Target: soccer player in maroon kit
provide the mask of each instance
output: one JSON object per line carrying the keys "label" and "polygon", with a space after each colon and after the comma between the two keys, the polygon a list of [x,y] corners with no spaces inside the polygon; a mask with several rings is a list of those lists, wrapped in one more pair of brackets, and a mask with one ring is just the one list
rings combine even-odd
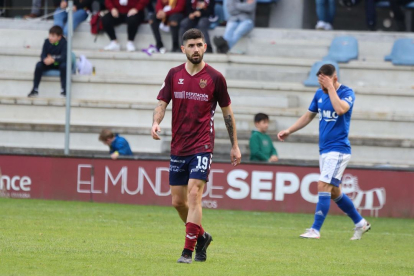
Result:
{"label": "soccer player in maroon kit", "polygon": [[201,225],[202,215],[202,196],[204,186],[208,180],[214,145],[214,115],[217,103],[221,108],[232,146],[230,156],[232,165],[237,166],[241,161],[241,155],[238,145],[235,121],[225,79],[221,74],[203,61],[203,56],[207,48],[204,37],[201,31],[197,29],[189,29],[182,37],[183,44],[181,48],[188,58],[187,62],[170,70],[162,86],[157,98],[159,102],[154,112],[151,134],[154,140],[160,140],[159,134],[161,130],[159,125],[163,119],[168,104],[172,99],[172,130],[171,153],[169,179],[172,197],[172,204],[176,209],[180,217],[186,224],[186,234],[184,250],[177,263],[191,263],[194,247],[196,252],[195,261],[206,261],[207,257],[206,250],[212,240],[211,235],[204,231]]}

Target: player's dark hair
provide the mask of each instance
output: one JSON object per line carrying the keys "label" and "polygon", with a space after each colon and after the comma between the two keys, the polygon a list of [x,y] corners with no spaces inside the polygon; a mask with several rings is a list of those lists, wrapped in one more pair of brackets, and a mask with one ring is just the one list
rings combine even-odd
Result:
{"label": "player's dark hair", "polygon": [[61,27],[56,25],[52,27],[51,27],[49,31],[49,34],[56,34],[57,36],[61,36],[63,35],[63,31]]}
{"label": "player's dark hair", "polygon": [[182,37],[183,45],[188,41],[186,40],[193,39],[197,39],[201,38],[205,43],[205,39],[203,33],[199,30],[195,28],[192,28],[185,32]]}
{"label": "player's dark hair", "polygon": [[267,114],[261,113],[257,113],[259,114],[256,114],[254,118],[254,122],[257,123],[261,121],[267,121],[269,120],[269,116]]}
{"label": "player's dark hair", "polygon": [[336,71],[335,66],[331,64],[326,64],[322,66],[321,67],[317,73],[316,76],[319,76],[321,74],[331,77],[333,76]]}
{"label": "player's dark hair", "polygon": [[99,137],[99,141],[104,142],[105,142],[109,139],[111,139],[115,137],[114,133],[111,130],[107,129],[103,129],[100,134]]}

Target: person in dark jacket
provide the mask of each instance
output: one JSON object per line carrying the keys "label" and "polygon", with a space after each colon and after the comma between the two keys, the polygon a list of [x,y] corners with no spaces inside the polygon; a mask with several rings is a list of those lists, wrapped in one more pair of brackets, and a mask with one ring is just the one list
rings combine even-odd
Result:
{"label": "person in dark jacket", "polygon": [[[81,23],[87,19],[88,15],[87,11],[88,11],[93,0],[74,0],[73,13],[73,30],[75,30],[79,25]],[[58,25],[58,26],[62,27],[64,36],[68,36],[68,23],[67,25],[68,18],[68,14],[65,10],[68,5],[67,0],[62,0],[59,8],[57,8],[54,14],[54,25]]]}
{"label": "person in dark jacket", "polygon": [[181,52],[179,41],[179,25],[184,16],[186,5],[186,0],[157,0],[156,9],[156,13],[152,15],[152,16],[149,22],[151,26],[152,31],[156,40],[156,45],[158,52],[165,53],[166,51],[162,42],[159,28],[161,23],[168,25],[171,32],[172,38],[172,52]]}
{"label": "person in dark jacket", "polygon": [[38,89],[41,79],[43,72],[54,69],[60,70],[61,90],[61,96],[65,97],[66,95],[65,89],[66,85],[66,69],[67,47],[67,42],[63,35],[63,29],[59,26],[53,26],[49,31],[49,37],[45,40],[42,51],[41,56],[41,60],[36,64],[34,76],[34,84],[32,90],[28,95],[28,97],[35,97],[39,95]]}
{"label": "person in dark jacket", "polygon": [[133,155],[128,142],[127,143],[126,139],[114,133],[108,129],[103,129],[100,134],[99,137],[99,141],[103,142],[106,145],[110,147],[110,150],[111,158],[115,160],[121,155],[128,156]]}
{"label": "person in dark jacket", "polygon": [[210,22],[209,18],[214,16],[214,12],[215,0],[187,0],[186,10],[188,17],[184,18],[181,22],[180,27],[180,38],[182,38],[183,34],[188,30],[192,28],[196,28],[200,30],[203,34],[205,38],[205,41],[207,45],[206,53],[213,53],[210,39],[208,31],[209,30]]}
{"label": "person in dark jacket", "polygon": [[121,48],[117,40],[114,28],[115,26],[123,23],[127,23],[128,41],[126,45],[126,49],[128,52],[132,52],[136,50],[134,43],[134,40],[139,26],[143,21],[145,17],[145,8],[149,2],[149,0],[105,0],[105,6],[110,12],[105,15],[102,19],[103,27],[105,31],[108,35],[111,41],[110,44],[105,47],[104,50],[111,51],[120,51]]}
{"label": "person in dark jacket", "polygon": [[249,144],[250,148],[250,160],[253,161],[278,162],[278,155],[270,136],[266,133],[268,129],[269,122],[269,118],[267,114],[261,113],[256,114],[254,119],[256,128],[256,130],[253,130],[252,133]]}

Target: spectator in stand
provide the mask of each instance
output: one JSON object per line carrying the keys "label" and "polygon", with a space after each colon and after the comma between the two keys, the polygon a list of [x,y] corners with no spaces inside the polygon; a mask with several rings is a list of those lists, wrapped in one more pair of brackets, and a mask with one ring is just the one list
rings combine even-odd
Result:
{"label": "spectator in stand", "polygon": [[63,29],[59,26],[53,26],[49,31],[49,37],[45,40],[42,51],[41,56],[41,60],[36,64],[34,76],[34,83],[32,91],[28,95],[28,97],[37,97],[39,93],[38,89],[41,79],[43,72],[54,69],[60,70],[61,90],[61,96],[65,97],[66,95],[65,89],[66,85],[66,68],[67,46],[67,42],[63,35]]}
{"label": "spectator in stand", "polygon": [[[87,11],[88,11],[93,0],[74,0],[73,13],[73,30],[75,30],[79,25],[81,23],[87,19],[88,15]],[[64,0],[60,2],[60,7],[56,9],[54,16],[54,24],[58,26],[62,27],[64,36],[67,37],[68,33],[68,23],[67,25],[68,17],[68,12],[65,11],[68,5],[67,0]]]}
{"label": "spectator in stand", "polygon": [[227,10],[230,15],[226,27],[224,36],[214,37],[214,42],[217,48],[217,53],[227,53],[241,38],[247,34],[253,29],[254,25],[255,16],[256,8],[256,0],[248,0],[245,2],[242,0],[227,0]]}
{"label": "spectator in stand", "polygon": [[157,49],[160,53],[165,53],[166,51],[163,44],[160,33],[160,24],[162,23],[166,26],[168,25],[171,33],[172,39],[172,52],[181,52],[179,41],[179,28],[181,20],[184,18],[184,14],[186,5],[186,0],[158,0],[156,6],[156,13],[152,15],[152,16],[149,22],[156,41],[156,45]]}
{"label": "spectator in stand", "polygon": [[110,150],[111,157],[114,161],[115,160],[121,155],[125,156],[129,156],[133,155],[128,142],[127,142],[125,138],[122,137],[117,134],[114,134],[111,130],[107,129],[103,129],[100,134],[99,137],[99,141],[103,142],[105,145],[109,146]]}
{"label": "spectator in stand", "polygon": [[250,160],[253,161],[278,162],[278,156],[277,152],[269,135],[265,133],[268,131],[269,122],[269,118],[267,114],[261,113],[256,114],[254,119],[256,130],[253,130],[252,133],[249,144],[250,148]]}
{"label": "spectator in stand", "polygon": [[120,45],[117,40],[114,28],[115,26],[123,23],[127,23],[128,41],[126,45],[126,49],[128,52],[132,52],[136,50],[134,43],[134,40],[139,26],[143,21],[145,17],[145,8],[148,4],[150,0],[105,0],[105,6],[110,12],[105,15],[102,19],[103,25],[105,31],[108,35],[111,41],[110,44],[105,47],[104,50],[113,51],[120,51]]}
{"label": "spectator in stand", "polygon": [[318,21],[315,27],[315,29],[322,30],[332,30],[333,28],[332,24],[335,16],[336,8],[336,0],[316,0],[316,11],[318,19]]}
{"label": "spectator in stand", "polygon": [[[32,19],[41,16],[41,14],[42,0],[32,0],[32,6],[31,13],[22,17],[25,19]],[[60,3],[60,0],[53,0],[54,5],[56,8],[59,7]],[[1,2],[3,1],[0,1],[0,6],[2,6]]]}
{"label": "spectator in stand", "polygon": [[203,34],[205,38],[205,41],[207,45],[206,53],[213,53],[212,48],[208,30],[210,25],[210,17],[214,17],[214,12],[215,0],[186,0],[186,12],[188,16],[181,21],[180,28],[180,38],[182,38],[183,34],[188,30],[192,28],[196,28],[200,30]]}

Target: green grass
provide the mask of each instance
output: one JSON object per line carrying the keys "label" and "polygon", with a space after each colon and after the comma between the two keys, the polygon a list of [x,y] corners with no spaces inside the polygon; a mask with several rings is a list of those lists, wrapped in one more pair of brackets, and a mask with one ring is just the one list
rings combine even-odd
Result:
{"label": "green grass", "polygon": [[353,225],[346,216],[329,216],[325,222],[320,240],[304,240],[297,237],[312,223],[313,215],[215,210],[204,210],[203,226],[213,235],[214,240],[208,251],[208,259],[207,263],[180,264],[176,263],[183,247],[185,227],[172,207],[164,207],[53,201],[0,199],[0,275],[319,275],[414,275],[414,220],[404,219],[380,219],[370,218],[373,229],[359,241],[350,241]]}

